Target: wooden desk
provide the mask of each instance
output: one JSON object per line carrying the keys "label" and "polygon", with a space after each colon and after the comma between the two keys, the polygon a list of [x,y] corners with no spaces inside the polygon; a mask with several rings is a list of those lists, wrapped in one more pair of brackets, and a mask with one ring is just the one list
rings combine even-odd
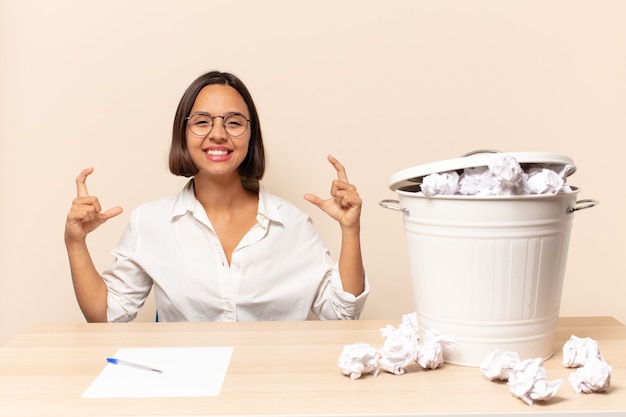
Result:
{"label": "wooden desk", "polygon": [[[518,415],[626,415],[626,327],[612,317],[562,318],[559,322],[554,357],[544,363],[550,379],[565,379],[557,396],[548,402],[529,406],[511,395],[506,384],[486,381],[477,368],[448,365],[433,371],[423,371],[417,364],[405,374],[398,376],[382,372],[376,377],[369,375],[354,381],[342,375],[336,363],[343,345],[363,341],[377,348],[382,346],[383,339],[379,330],[387,324],[398,325],[399,321],[375,320],[322,322],[202,323],[50,324],[35,325],[0,348],[0,416],[24,416],[219,415],[313,415],[320,416],[401,415],[500,415],[508,413]],[[84,399],[80,396],[105,366],[105,359],[122,347],[148,347],[153,346],[235,346],[220,397],[137,399]],[[612,382],[609,392],[600,394],[575,394],[566,378],[573,371],[562,366],[561,346],[573,334],[596,339],[605,358],[613,367]]]}

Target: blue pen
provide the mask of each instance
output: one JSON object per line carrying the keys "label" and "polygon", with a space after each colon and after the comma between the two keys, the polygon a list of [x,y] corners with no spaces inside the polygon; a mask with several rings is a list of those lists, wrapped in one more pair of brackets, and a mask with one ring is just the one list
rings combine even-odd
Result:
{"label": "blue pen", "polygon": [[120,365],[134,368],[149,371],[160,373],[164,372],[163,371],[159,369],[153,368],[149,366],[136,363],[127,361],[125,360],[114,358],[107,358],[107,362],[116,365]]}

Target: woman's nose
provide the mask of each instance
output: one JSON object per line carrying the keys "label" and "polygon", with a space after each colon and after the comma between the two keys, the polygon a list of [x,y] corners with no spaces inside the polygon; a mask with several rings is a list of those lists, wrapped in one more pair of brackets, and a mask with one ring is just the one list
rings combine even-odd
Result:
{"label": "woman's nose", "polygon": [[209,137],[215,140],[224,140],[228,138],[228,135],[225,129],[224,122],[223,118],[219,117],[213,117],[213,125],[211,130],[209,133]]}

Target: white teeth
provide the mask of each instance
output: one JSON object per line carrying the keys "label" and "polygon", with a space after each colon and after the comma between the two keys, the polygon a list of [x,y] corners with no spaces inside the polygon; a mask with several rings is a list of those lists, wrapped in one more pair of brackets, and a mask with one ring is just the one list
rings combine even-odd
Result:
{"label": "white teeth", "polygon": [[208,153],[206,154],[217,156],[223,156],[228,154],[230,152],[226,150],[208,150],[204,152]]}

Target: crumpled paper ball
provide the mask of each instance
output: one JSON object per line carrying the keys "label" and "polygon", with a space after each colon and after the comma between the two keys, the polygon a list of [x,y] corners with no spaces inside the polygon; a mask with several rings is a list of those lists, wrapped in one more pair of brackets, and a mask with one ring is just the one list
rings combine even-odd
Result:
{"label": "crumpled paper ball", "polygon": [[563,354],[563,358],[562,362],[565,367],[572,368],[583,366],[586,361],[591,358],[602,358],[597,341],[593,340],[592,338],[586,337],[582,338],[572,335],[565,343],[562,349]]}
{"label": "crumpled paper ball", "polygon": [[375,376],[379,373],[378,355],[378,351],[367,343],[362,342],[358,342],[350,345],[345,345],[338,360],[338,364],[344,375],[348,375],[352,379],[358,379],[364,374],[372,374]]}
{"label": "crumpled paper ball", "polygon": [[580,367],[574,372],[570,374],[568,379],[574,390],[578,393],[583,393],[604,392],[609,386],[612,367],[601,358],[595,357],[591,357],[585,361],[584,366]]}
{"label": "crumpled paper ball", "polygon": [[494,178],[497,185],[491,190],[491,195],[512,195],[519,194],[518,190],[524,182],[527,176],[527,175],[518,162],[512,155],[504,154],[497,154],[488,164],[489,170]]}
{"label": "crumpled paper ball", "polygon": [[395,329],[392,325],[388,325],[380,331],[385,339],[383,346],[379,352],[379,363],[381,368],[386,371],[398,375],[404,374],[407,367],[416,360],[419,348],[418,341],[418,335],[411,326],[401,326]]}
{"label": "crumpled paper ball", "polygon": [[492,175],[488,167],[477,167],[473,168],[466,168],[461,176],[459,180],[459,193],[463,195],[486,195],[490,194],[492,189],[494,189],[497,185],[496,179]]}
{"label": "crumpled paper ball", "polygon": [[542,358],[535,358],[533,359],[528,359],[518,362],[509,373],[508,385],[512,394],[521,399],[529,405],[532,405],[534,401],[545,401],[555,396],[562,383],[561,379],[548,382]]}
{"label": "crumpled paper ball", "polygon": [[425,333],[423,342],[418,351],[416,361],[423,369],[435,369],[441,366],[444,361],[442,344],[456,345],[453,341],[441,335],[435,331]]}
{"label": "crumpled paper ball", "polygon": [[448,172],[430,174],[422,179],[421,190],[426,196],[443,195],[452,195],[456,193],[458,189],[459,176],[456,171],[452,171]]}
{"label": "crumpled paper ball", "polygon": [[536,168],[529,170],[528,177],[525,182],[525,187],[528,194],[555,194],[564,187],[564,181],[558,173],[552,170],[545,168]]}
{"label": "crumpled paper ball", "polygon": [[520,361],[520,358],[518,352],[504,351],[502,349],[496,348],[494,351],[486,356],[481,363],[480,369],[484,377],[489,380],[495,380],[508,381],[510,373]]}

